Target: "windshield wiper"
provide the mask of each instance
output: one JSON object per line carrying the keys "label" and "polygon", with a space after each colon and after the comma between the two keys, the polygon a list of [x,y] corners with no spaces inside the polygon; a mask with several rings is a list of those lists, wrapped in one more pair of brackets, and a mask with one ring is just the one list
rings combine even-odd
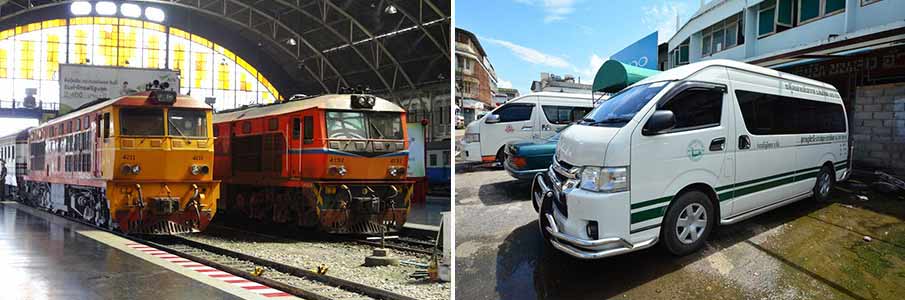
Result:
{"label": "windshield wiper", "polygon": [[598,121],[594,121],[588,124],[587,125],[591,126],[603,124],[625,123],[630,121],[633,117],[614,117],[612,118],[608,118]]}
{"label": "windshield wiper", "polygon": [[384,136],[378,127],[372,123],[369,123],[370,126],[375,130],[378,135],[378,139],[382,139]]}
{"label": "windshield wiper", "polygon": [[167,120],[169,125],[171,125],[172,128],[176,129],[177,133],[181,136],[185,136],[179,128],[173,123],[171,119],[168,118]]}

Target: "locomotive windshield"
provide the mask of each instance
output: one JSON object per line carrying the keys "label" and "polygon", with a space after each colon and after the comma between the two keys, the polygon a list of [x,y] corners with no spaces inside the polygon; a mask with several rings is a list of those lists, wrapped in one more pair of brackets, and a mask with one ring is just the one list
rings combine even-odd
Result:
{"label": "locomotive windshield", "polygon": [[170,136],[189,137],[207,137],[206,128],[207,130],[206,112],[202,110],[178,109],[170,109],[167,122],[169,127],[168,131]]}
{"label": "locomotive windshield", "polygon": [[121,134],[125,136],[164,136],[164,114],[162,109],[146,108],[123,108],[120,112],[120,118]]}
{"label": "locomotive windshield", "polygon": [[328,138],[333,139],[383,139],[398,140],[403,139],[401,113],[379,112],[337,111],[326,111],[326,118]]}

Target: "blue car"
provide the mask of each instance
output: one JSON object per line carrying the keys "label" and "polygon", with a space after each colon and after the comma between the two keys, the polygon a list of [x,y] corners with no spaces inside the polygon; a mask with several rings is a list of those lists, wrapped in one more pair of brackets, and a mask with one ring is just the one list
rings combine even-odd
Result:
{"label": "blue car", "polygon": [[551,164],[559,137],[559,133],[547,139],[513,142],[506,145],[505,150],[506,159],[504,163],[504,167],[511,176],[521,180],[532,180],[536,174],[546,171]]}

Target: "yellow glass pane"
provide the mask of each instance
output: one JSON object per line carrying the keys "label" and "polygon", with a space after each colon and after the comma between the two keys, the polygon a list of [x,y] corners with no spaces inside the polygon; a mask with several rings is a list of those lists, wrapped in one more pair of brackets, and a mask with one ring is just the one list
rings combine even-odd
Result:
{"label": "yellow glass pane", "polygon": [[160,65],[160,51],[156,50],[160,48],[160,42],[158,36],[154,35],[149,35],[146,40],[145,49],[151,49],[146,56],[146,66],[151,66],[155,67]]}
{"label": "yellow glass pane", "polygon": [[166,30],[165,26],[164,26],[160,24],[149,22],[143,22],[144,28],[154,30],[161,32],[165,32]]}
{"label": "yellow glass pane", "polygon": [[47,52],[44,79],[47,80],[52,80],[54,75],[58,70],[61,59],[62,54],[60,50],[60,36],[51,34],[47,36],[46,51]]}
{"label": "yellow glass pane", "polygon": [[139,20],[130,19],[126,19],[124,18],[119,20],[119,24],[124,26],[128,26],[140,28],[143,27],[143,22]]}
{"label": "yellow glass pane", "polygon": [[218,81],[217,88],[221,90],[230,90],[230,80],[229,76],[230,72],[229,73],[230,65],[227,63],[219,63],[218,66]]}
{"label": "yellow glass pane", "polygon": [[64,19],[53,19],[55,20],[51,20],[43,21],[41,26],[46,29],[47,28],[66,26],[66,20]]}
{"label": "yellow glass pane", "polygon": [[186,32],[176,28],[170,27],[170,33],[173,35],[187,39],[191,38],[190,37],[190,35]]}
{"label": "yellow glass pane", "polygon": [[6,49],[0,48],[0,78],[9,78],[8,69],[8,53]]}
{"label": "yellow glass pane", "polygon": [[118,25],[119,18],[105,17],[95,17],[94,20],[95,24],[101,24]]}
{"label": "yellow glass pane", "polygon": [[194,42],[206,47],[211,48],[213,44],[208,40],[204,38],[193,34],[192,36],[191,34],[191,40]]}
{"label": "yellow glass pane", "polygon": [[0,39],[6,39],[15,35],[15,30],[13,29],[10,29],[6,30],[0,31]]}
{"label": "yellow glass pane", "polygon": [[19,64],[19,78],[28,79],[35,79],[35,60],[37,45],[36,41],[20,41],[20,51],[18,60]]}
{"label": "yellow glass pane", "polygon": [[201,52],[194,53],[195,65],[194,71],[192,74],[194,81],[194,88],[202,88],[203,83],[207,77],[208,71],[208,54]]}
{"label": "yellow glass pane", "polygon": [[87,63],[88,57],[88,34],[87,30],[79,29],[75,29],[75,43],[74,48],[77,60],[73,63]]}
{"label": "yellow glass pane", "polygon": [[93,24],[93,18],[91,17],[79,17],[77,18],[71,18],[70,20],[70,24],[73,25],[89,25]]}

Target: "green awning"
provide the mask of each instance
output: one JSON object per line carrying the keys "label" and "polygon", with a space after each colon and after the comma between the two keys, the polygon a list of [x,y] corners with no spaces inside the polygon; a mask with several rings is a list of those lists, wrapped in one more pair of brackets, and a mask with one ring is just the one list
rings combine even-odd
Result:
{"label": "green awning", "polygon": [[596,92],[614,93],[619,91],[626,87],[655,74],[659,73],[659,71],[627,65],[615,60],[608,60],[598,70],[593,82],[592,89]]}

